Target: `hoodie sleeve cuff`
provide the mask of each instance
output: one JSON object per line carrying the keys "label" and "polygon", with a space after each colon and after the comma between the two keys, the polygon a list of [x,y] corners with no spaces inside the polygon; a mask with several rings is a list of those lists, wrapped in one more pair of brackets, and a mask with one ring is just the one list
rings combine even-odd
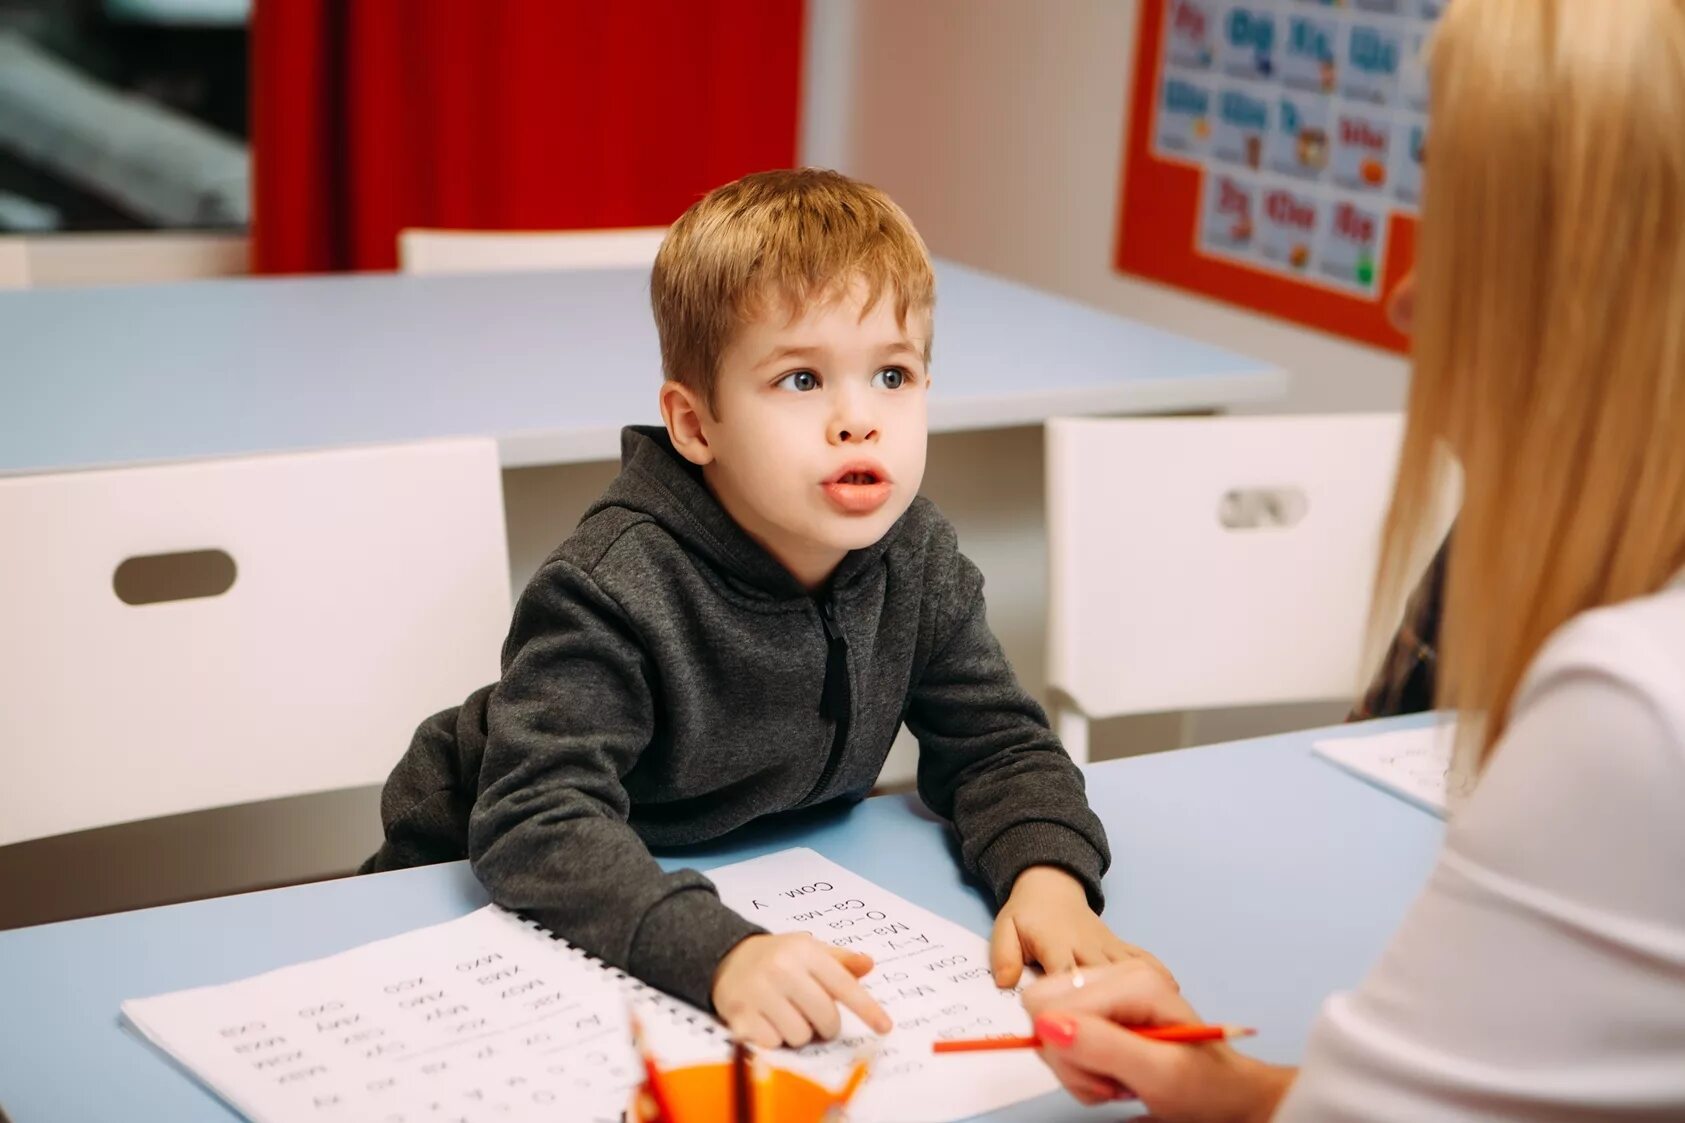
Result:
{"label": "hoodie sleeve cuff", "polygon": [[1035,821],[1014,825],[997,836],[976,859],[977,872],[990,887],[998,906],[1006,901],[1018,876],[1032,866],[1052,866],[1064,869],[1084,886],[1090,907],[1097,915],[1105,908],[1101,880],[1105,866],[1105,857],[1088,838],[1072,828],[1053,822]]}
{"label": "hoodie sleeve cuff", "polygon": [[720,962],[741,940],[767,931],[747,921],[721,902],[708,886],[697,886],[664,897],[645,913],[632,940],[628,968],[632,975],[703,1010],[713,1012],[712,985]]}

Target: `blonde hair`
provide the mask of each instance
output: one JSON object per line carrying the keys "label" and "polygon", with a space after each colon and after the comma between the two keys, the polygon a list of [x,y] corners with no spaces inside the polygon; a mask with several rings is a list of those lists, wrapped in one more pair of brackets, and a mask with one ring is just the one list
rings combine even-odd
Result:
{"label": "blonde hair", "polygon": [[687,210],[672,227],[660,247],[651,276],[651,296],[666,377],[699,391],[713,410],[720,357],[737,325],[778,301],[796,314],[816,302],[836,298],[856,279],[866,284],[866,311],[887,293],[892,297],[898,322],[904,327],[910,312],[928,313],[934,306],[934,279],[927,249],[905,213],[879,189],[826,169],[806,168],[755,173],[713,190]]}
{"label": "blonde hair", "polygon": [[1418,261],[1413,375],[1401,465],[1383,539],[1373,629],[1398,602],[1434,524],[1433,509],[1460,467],[1463,501],[1449,554],[1436,700],[1460,711],[1459,763],[1471,780],[1505,727],[1523,673],[1551,633],[1580,612],[1655,591],[1685,564],[1685,0],[1457,0],[1448,6],[1431,48],[1432,115]]}

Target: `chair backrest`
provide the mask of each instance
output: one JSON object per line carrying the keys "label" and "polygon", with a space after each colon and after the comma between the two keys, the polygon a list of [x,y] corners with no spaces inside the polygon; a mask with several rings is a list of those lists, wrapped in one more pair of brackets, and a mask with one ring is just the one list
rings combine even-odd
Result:
{"label": "chair backrest", "polygon": [[401,272],[417,274],[432,274],[575,269],[648,267],[653,263],[667,227],[537,232],[462,231],[412,228],[400,231],[398,247]]}
{"label": "chair backrest", "polygon": [[0,479],[0,759],[0,844],[194,810],[380,783],[422,720],[496,677],[509,611],[509,584],[499,469],[494,442],[477,439]]}
{"label": "chair backrest", "polygon": [[0,234],[0,288],[45,288],[72,285],[138,285],[153,282],[177,282],[208,277],[241,277],[248,272],[250,245],[245,233],[215,233],[211,231],[156,231],[149,230],[108,234]]}
{"label": "chair backrest", "polygon": [[133,284],[245,275],[249,272],[249,239],[244,232],[148,231],[107,233],[58,233],[35,235],[0,235],[0,289]]}
{"label": "chair backrest", "polygon": [[1354,697],[1362,675],[1363,645],[1378,540],[1402,436],[1402,418],[1397,414],[1283,417],[1056,420],[1048,424],[1046,449],[1049,565],[1049,686],[1088,718]]}
{"label": "chair backrest", "polygon": [[29,257],[25,241],[22,237],[0,235],[0,290],[29,288],[30,283]]}

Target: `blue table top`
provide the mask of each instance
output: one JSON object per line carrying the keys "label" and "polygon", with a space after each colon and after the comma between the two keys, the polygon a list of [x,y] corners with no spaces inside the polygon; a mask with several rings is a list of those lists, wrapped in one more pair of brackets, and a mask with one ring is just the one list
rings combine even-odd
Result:
{"label": "blue table top", "polygon": [[[1356,983],[1384,945],[1432,865],[1442,836],[1440,821],[1309,754],[1322,730],[1105,763],[1087,769],[1092,803],[1109,830],[1116,863],[1106,878],[1107,919],[1122,936],[1155,952],[1175,971],[1192,1003],[1213,1019],[1260,1027],[1250,1051],[1277,1062],[1296,1059],[1323,996]],[[16,1123],[103,1119],[167,1123],[226,1123],[237,1116],[117,1021],[124,999],[232,980],[462,915],[488,900],[464,863],[456,863],[93,918],[0,933],[0,1103]],[[986,935],[993,915],[984,898],[957,870],[947,829],[910,797],[892,797],[748,830],[720,843],[663,858],[663,865],[704,868],[803,844],[905,897]],[[987,1117],[1000,1123],[1092,1118],[1092,1114],[1057,1094]]]}
{"label": "blue table top", "polygon": [[[646,269],[426,277],[390,275],[234,279],[145,286],[0,292],[0,475],[471,435],[497,437],[505,466],[617,459],[620,426],[658,421],[659,351],[648,302]],[[1040,423],[1050,416],[1215,409],[1281,394],[1287,376],[1264,363],[950,263],[940,262],[931,423],[934,432]]]}

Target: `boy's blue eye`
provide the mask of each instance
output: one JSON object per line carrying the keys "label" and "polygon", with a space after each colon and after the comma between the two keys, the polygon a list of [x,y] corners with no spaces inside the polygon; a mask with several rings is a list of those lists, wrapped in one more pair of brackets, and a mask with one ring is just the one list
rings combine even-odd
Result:
{"label": "boy's blue eye", "polygon": [[806,370],[792,372],[784,376],[775,384],[778,388],[794,392],[807,392],[817,389],[819,385],[818,377],[814,372]]}
{"label": "boy's blue eye", "polygon": [[907,372],[901,368],[891,367],[882,369],[875,374],[872,381],[873,387],[895,390],[900,388],[908,382]]}

